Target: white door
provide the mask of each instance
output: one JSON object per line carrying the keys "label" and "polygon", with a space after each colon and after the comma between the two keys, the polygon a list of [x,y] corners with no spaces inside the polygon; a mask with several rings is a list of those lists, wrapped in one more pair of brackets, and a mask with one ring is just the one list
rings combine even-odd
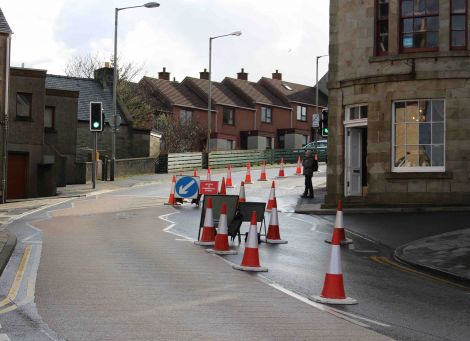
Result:
{"label": "white door", "polygon": [[362,196],[362,128],[346,128],[346,167],[345,171],[346,183],[346,188],[345,192],[347,196]]}

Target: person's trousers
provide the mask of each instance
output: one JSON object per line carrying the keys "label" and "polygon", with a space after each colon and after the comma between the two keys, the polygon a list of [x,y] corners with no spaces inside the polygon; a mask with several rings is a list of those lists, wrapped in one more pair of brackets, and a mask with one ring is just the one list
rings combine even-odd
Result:
{"label": "person's trousers", "polygon": [[304,175],[305,177],[305,190],[304,195],[305,195],[309,197],[313,197],[314,195],[312,181],[312,175]]}

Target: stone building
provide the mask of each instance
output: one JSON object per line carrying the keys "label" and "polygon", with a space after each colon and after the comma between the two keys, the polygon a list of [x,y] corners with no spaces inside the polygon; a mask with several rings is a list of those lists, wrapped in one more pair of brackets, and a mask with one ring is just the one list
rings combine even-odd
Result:
{"label": "stone building", "polygon": [[329,137],[327,188],[326,204],[332,206],[342,196],[348,204],[369,205],[461,205],[470,203],[470,70],[468,0],[330,0]]}

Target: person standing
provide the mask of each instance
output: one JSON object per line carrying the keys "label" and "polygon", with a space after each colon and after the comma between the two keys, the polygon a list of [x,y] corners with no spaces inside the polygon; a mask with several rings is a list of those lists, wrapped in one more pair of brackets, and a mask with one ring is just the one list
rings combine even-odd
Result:
{"label": "person standing", "polygon": [[315,162],[313,158],[312,152],[309,150],[307,150],[305,156],[305,157],[302,162],[303,170],[303,174],[305,178],[305,189],[303,195],[300,197],[305,198],[314,198],[314,195],[312,182],[312,178],[314,170],[314,166]]}

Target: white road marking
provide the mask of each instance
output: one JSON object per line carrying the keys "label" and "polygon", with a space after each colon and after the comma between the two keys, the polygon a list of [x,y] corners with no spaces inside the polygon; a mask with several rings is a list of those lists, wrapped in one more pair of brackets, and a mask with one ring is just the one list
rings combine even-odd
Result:
{"label": "white road marking", "polygon": [[7,334],[0,334],[0,341],[11,341],[11,340],[8,336]]}
{"label": "white road marking", "polygon": [[169,216],[174,214],[181,213],[179,212],[172,212],[172,213],[161,215],[158,218],[169,223],[170,223],[170,225],[163,229],[163,231],[174,235],[181,238],[185,239],[189,241],[195,241],[195,239],[191,238],[181,234],[171,231],[171,230],[176,224],[176,223],[168,219]]}
{"label": "white road marking", "polygon": [[313,226],[312,227],[310,230],[311,231],[327,235],[331,235],[332,234],[327,232],[316,230],[317,224],[300,218],[295,217],[291,214],[288,215],[288,216],[293,219],[306,223]]}

